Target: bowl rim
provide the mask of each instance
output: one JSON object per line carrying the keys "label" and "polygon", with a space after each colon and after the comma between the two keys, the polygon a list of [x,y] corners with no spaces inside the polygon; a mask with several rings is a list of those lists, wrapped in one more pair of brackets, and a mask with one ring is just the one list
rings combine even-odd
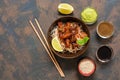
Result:
{"label": "bowl rim", "polygon": [[[80,56],[84,53],[85,53],[85,52],[88,47],[90,40],[90,33],[88,28],[86,24],[81,20],[75,17],[71,16],[63,16],[65,17],[61,17],[55,20],[50,26],[47,32],[47,38],[49,46],[53,53],[58,56],[65,59],[71,59],[76,58]],[[77,21],[83,24],[84,25],[86,30],[87,30],[87,33],[89,37],[89,41],[85,44],[86,46],[85,45],[84,49],[83,51],[82,49],[81,54],[76,54],[75,56],[68,56],[70,57],[66,56],[64,56],[57,54],[62,52],[58,52],[53,49],[51,44],[50,43],[49,36],[50,38],[49,34],[51,27],[55,25],[56,23],[57,22],[62,19],[64,19],[65,18],[70,18],[68,19],[72,18],[70,19],[74,18],[72,19],[76,20],[77,23]],[[81,51],[77,51],[79,52],[80,53],[80,52]],[[71,21],[72,21],[72,20],[71,19]],[[69,52],[68,51],[68,53],[69,53]]]}

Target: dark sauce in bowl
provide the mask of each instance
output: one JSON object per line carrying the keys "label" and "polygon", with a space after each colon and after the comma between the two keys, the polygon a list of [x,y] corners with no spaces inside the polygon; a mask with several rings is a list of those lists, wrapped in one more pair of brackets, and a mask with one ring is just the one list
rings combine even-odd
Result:
{"label": "dark sauce in bowl", "polygon": [[96,55],[98,60],[102,62],[107,62],[112,58],[113,52],[112,48],[108,46],[104,46],[106,45],[102,46],[98,49],[98,50]]}

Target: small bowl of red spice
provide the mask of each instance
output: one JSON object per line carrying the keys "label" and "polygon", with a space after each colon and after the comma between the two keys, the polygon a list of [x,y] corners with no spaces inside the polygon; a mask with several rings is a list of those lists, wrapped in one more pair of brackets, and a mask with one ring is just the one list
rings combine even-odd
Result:
{"label": "small bowl of red spice", "polygon": [[107,39],[111,37],[113,35],[114,31],[114,27],[111,23],[106,21],[103,21],[99,23],[96,30],[99,37],[104,38],[102,39]]}

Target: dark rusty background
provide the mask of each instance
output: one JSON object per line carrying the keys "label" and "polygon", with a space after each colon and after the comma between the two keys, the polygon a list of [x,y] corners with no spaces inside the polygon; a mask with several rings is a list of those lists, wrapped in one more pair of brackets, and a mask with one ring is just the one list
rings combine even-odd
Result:
{"label": "dark rusty background", "polygon": [[[120,0],[0,0],[0,80],[120,80],[120,46]],[[57,11],[57,7],[60,2],[66,2],[71,4],[74,8],[74,13],[69,16],[73,16],[79,18],[80,18],[80,12],[85,8],[89,6],[94,7],[97,11],[99,15],[98,17],[98,21],[93,25],[88,27],[90,31],[91,36],[91,40],[88,48],[86,52],[85,51],[85,55],[90,57],[94,59],[96,63],[97,67],[95,74],[92,76],[87,78],[83,77],[78,73],[77,68],[78,62],[80,58],[81,57],[79,57],[75,59],[68,60],[62,59],[56,56],[56,57],[62,68],[66,76],[65,78],[61,78],[53,63],[52,62],[47,53],[39,41],[36,35],[32,29],[28,21],[31,20],[33,21],[35,17],[38,18],[38,19],[45,34],[46,35],[49,27],[53,21],[60,17],[64,16],[65,15],[60,15]],[[96,27],[99,22],[104,20],[113,23],[115,30],[114,36],[107,40],[103,40],[99,38],[96,34]],[[109,45],[113,48],[114,52],[114,58],[110,62],[106,64],[102,64],[97,61],[95,57],[96,50],[97,50],[100,45],[105,45],[103,44],[107,44]]]}

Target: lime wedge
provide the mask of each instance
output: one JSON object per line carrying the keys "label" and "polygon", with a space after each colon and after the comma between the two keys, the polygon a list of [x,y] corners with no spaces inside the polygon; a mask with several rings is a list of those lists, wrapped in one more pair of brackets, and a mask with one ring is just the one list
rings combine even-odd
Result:
{"label": "lime wedge", "polygon": [[54,37],[52,40],[52,46],[56,51],[61,52],[63,51],[63,49],[58,38],[59,37]]}
{"label": "lime wedge", "polygon": [[60,3],[58,6],[58,11],[63,14],[71,14],[74,10],[74,9],[70,4],[66,3]]}

